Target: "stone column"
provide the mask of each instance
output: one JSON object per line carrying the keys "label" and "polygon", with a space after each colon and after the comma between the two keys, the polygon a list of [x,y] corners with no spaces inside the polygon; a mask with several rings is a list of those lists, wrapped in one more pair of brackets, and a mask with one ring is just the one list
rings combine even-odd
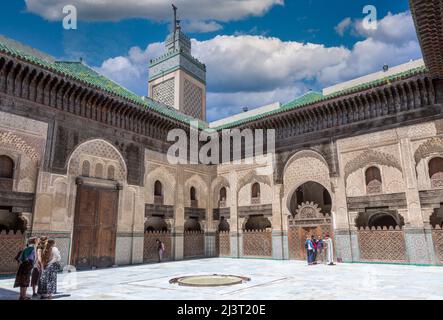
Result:
{"label": "stone column", "polygon": [[144,239],[144,219],[145,213],[144,196],[143,187],[139,187],[134,197],[134,213],[132,233],[133,240],[132,243],[132,259],[131,264],[139,264],[143,263]]}
{"label": "stone column", "polygon": [[184,194],[184,171],[182,166],[178,165],[177,167],[176,182],[174,214],[175,219],[174,228],[172,233],[174,250],[174,260],[183,260],[184,250],[184,228],[185,218],[184,213],[185,209]]}
{"label": "stone column", "polygon": [[243,235],[243,230],[242,226],[244,225],[246,218],[238,218],[238,256],[239,258],[244,256],[244,251],[243,240],[244,242]]}
{"label": "stone column", "polygon": [[407,130],[398,130],[400,137],[400,148],[403,173],[406,185],[406,197],[408,210],[405,219],[405,225],[404,229],[405,237],[406,251],[407,257],[410,263],[423,264],[431,264],[433,261],[431,250],[433,247],[432,237],[427,236],[423,219],[419,194],[415,166],[415,161],[413,158],[413,150],[409,139],[407,135]]}
{"label": "stone column", "polygon": [[289,252],[288,251],[288,230],[284,228],[282,212],[282,192],[283,188],[282,184],[277,184],[273,186],[272,214],[272,253],[273,259],[283,260],[284,259],[288,259]]}
{"label": "stone column", "polygon": [[205,257],[212,257],[216,256],[216,230],[214,229],[213,216],[213,207],[212,196],[213,198],[212,190],[209,182],[209,189],[207,195],[206,221],[205,236]]}
{"label": "stone column", "polygon": [[358,246],[358,240],[356,230],[352,229],[353,223],[350,219],[347,207],[346,190],[344,175],[341,164],[340,165],[340,175],[331,179],[333,196],[333,205],[332,216],[334,232],[334,237],[336,248],[336,255],[337,260],[341,260],[344,262],[349,262],[356,261],[354,255],[359,251]]}
{"label": "stone column", "polygon": [[230,191],[230,239],[231,257],[240,257],[239,231],[240,226],[238,224],[238,203],[237,180],[237,175],[235,171],[231,171],[229,175]]}

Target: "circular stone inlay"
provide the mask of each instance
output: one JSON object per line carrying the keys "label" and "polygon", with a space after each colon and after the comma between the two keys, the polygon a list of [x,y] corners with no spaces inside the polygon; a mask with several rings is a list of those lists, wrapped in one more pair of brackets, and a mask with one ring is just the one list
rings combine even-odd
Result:
{"label": "circular stone inlay", "polygon": [[227,275],[223,275],[213,274],[215,275],[210,275],[188,276],[171,279],[169,282],[173,284],[179,283],[177,284],[184,286],[207,287],[224,286],[228,286],[242,283],[250,280],[250,278],[238,276]]}

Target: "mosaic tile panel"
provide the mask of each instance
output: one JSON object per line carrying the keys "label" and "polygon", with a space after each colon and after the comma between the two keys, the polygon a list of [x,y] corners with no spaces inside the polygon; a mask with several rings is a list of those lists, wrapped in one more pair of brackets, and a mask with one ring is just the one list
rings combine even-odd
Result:
{"label": "mosaic tile panel", "polygon": [[217,241],[218,255],[221,256],[229,256],[231,255],[230,244],[231,240],[230,239],[230,232],[218,232],[217,237]]}
{"label": "mosaic tile panel", "polygon": [[437,228],[432,230],[432,234],[437,261],[439,264],[443,264],[443,231],[441,228]]}

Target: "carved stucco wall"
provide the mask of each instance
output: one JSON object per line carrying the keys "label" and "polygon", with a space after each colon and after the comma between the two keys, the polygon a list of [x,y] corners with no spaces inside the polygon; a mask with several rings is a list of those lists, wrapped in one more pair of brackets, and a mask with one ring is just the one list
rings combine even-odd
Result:
{"label": "carved stucco wall", "polygon": [[272,176],[268,175],[262,175],[261,168],[256,168],[252,170],[244,170],[237,172],[237,179],[238,201],[238,206],[251,206],[252,185],[259,182],[260,188],[260,205],[268,204],[272,203],[273,196],[272,187]]}
{"label": "carved stucco wall", "polygon": [[208,176],[204,176],[200,174],[192,172],[185,172],[185,176],[186,178],[184,188],[185,195],[184,199],[185,207],[191,207],[190,192],[192,186],[196,189],[196,194],[198,202],[198,208],[206,209],[207,208],[209,192],[209,186],[208,188],[210,178]]}
{"label": "carved stucco wall", "polygon": [[14,171],[13,191],[34,193],[36,186],[38,169],[41,165],[44,155],[47,136],[48,125],[45,123],[14,115],[8,113],[0,112],[0,155],[8,155],[14,162]]}
{"label": "carved stucco wall", "polygon": [[74,151],[69,159],[68,170],[68,175],[60,175],[44,172],[40,172],[39,183],[37,190],[35,215],[34,222],[34,229],[38,231],[49,231],[72,232],[75,210],[76,193],[77,187],[75,183],[75,179],[82,174],[82,168],[85,161],[88,161],[90,165],[90,172],[89,176],[99,179],[106,179],[110,168],[112,167],[114,172],[114,179],[123,185],[123,190],[120,191],[118,214],[118,232],[129,232],[134,228],[143,232],[143,227],[144,219],[143,215],[144,209],[144,199],[143,188],[127,185],[126,180],[127,171],[123,158],[116,148],[106,141],[99,139],[94,139],[81,144]]}
{"label": "carved stucco wall", "polygon": [[334,198],[334,194],[332,191],[328,165],[324,159],[317,153],[313,151],[308,150],[304,151],[301,151],[296,154],[290,159],[288,161],[285,167],[283,181],[284,189],[282,213],[289,216],[290,215],[289,206],[290,199],[297,188],[307,182],[311,181],[319,183],[328,190],[332,198]]}
{"label": "carved stucco wall", "polygon": [[146,167],[144,195],[145,203],[154,203],[154,186],[156,181],[160,181],[162,185],[163,189],[164,205],[174,205],[175,201],[175,190],[176,179],[175,177],[176,173],[174,168],[160,163],[147,162]]}
{"label": "carved stucco wall", "polygon": [[231,203],[231,191],[230,184],[228,178],[230,178],[225,176],[227,175],[220,175],[213,180],[211,184],[212,195],[212,204],[214,208],[219,206],[220,191],[223,187],[226,188],[226,194],[225,205],[226,207],[230,207]]}
{"label": "carved stucco wall", "polygon": [[435,157],[443,157],[443,136],[442,136],[425,139],[417,140],[412,143],[414,150],[414,158],[416,162],[416,169],[417,177],[418,189],[422,191],[425,190],[432,190],[431,180],[429,174],[429,161]]}

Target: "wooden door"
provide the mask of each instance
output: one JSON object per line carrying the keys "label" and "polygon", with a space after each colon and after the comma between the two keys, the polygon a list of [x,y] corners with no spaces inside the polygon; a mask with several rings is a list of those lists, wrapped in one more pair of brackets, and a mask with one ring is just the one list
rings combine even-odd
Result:
{"label": "wooden door", "polygon": [[115,249],[117,222],[118,194],[117,190],[100,189],[82,185],[78,187],[76,203],[76,207],[74,223],[73,245],[71,263],[79,269],[89,269],[93,267],[103,268],[110,267],[114,264],[115,256]]}
{"label": "wooden door", "polygon": [[117,201],[118,197],[118,191],[114,190],[102,190],[99,194],[97,216],[97,227],[96,229],[97,243],[95,255],[95,266],[99,268],[110,267],[115,263],[116,228],[117,226],[117,209],[118,205]]}

